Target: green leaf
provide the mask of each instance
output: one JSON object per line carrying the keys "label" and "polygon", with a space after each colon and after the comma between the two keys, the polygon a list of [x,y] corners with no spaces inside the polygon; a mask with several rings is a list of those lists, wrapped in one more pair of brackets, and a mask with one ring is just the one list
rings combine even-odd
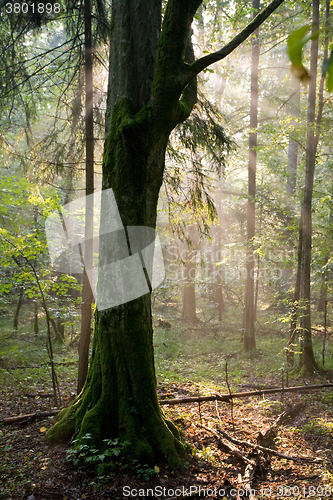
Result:
{"label": "green leaf", "polygon": [[303,55],[303,48],[308,41],[319,37],[319,30],[314,33],[307,34],[311,27],[310,25],[306,25],[292,32],[288,37],[287,43],[288,51],[288,55],[290,60],[292,64],[292,71],[296,77],[297,77],[304,83],[308,82],[309,78],[309,74],[307,70],[304,66],[302,61]]}
{"label": "green leaf", "polygon": [[101,476],[103,474],[104,470],[104,466],[103,464],[99,464],[97,468],[98,477],[99,476]]}
{"label": "green leaf", "polygon": [[306,42],[308,37],[305,37],[306,33],[310,30],[310,26],[308,25],[302,27],[291,33],[288,37],[287,43],[288,49],[288,54],[291,61],[294,65],[302,66],[302,50]]}

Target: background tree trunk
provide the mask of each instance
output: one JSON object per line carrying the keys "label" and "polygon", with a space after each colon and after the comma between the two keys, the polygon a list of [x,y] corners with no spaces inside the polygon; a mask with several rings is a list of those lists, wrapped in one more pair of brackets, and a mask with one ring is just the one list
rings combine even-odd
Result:
{"label": "background tree trunk", "polygon": [[13,327],[14,330],[18,330],[19,316],[23,300],[24,289],[23,286],[20,286],[19,299],[17,305],[15,314],[14,318]]}
{"label": "background tree trunk", "polygon": [[[257,141],[257,132],[253,129],[257,129],[258,119],[258,77],[260,48],[258,36],[260,30],[256,30],[255,35],[252,40],[251,75],[251,91],[250,114],[250,123],[249,156],[248,179],[247,225],[247,236],[248,248],[246,258],[246,275],[244,304],[243,327],[244,336],[243,339],[243,345],[246,352],[256,347],[255,336],[254,286],[254,276],[255,262],[253,248],[253,239],[255,235],[255,206],[256,184],[256,161],[257,155],[256,151]],[[260,6],[260,0],[253,0],[254,18],[257,14]]]}
{"label": "background tree trunk", "polygon": [[34,303],[34,334],[37,335],[39,331],[38,313],[38,302],[35,298]]}
{"label": "background tree trunk", "polygon": [[[316,83],[318,51],[318,38],[314,38],[311,42],[310,83],[309,83],[308,106],[307,121],[308,125],[306,149],[306,167],[303,203],[302,259],[301,260],[301,304],[303,309],[300,321],[300,326],[302,338],[301,349],[300,365],[310,372],[317,367],[313,352],[311,328],[311,311],[310,302],[311,296],[310,283],[311,261],[312,231],[312,198],[316,151],[316,142],[314,126],[315,120],[316,96]],[[319,0],[312,0],[313,26],[313,33],[319,29]]]}
{"label": "background tree trunk", "polygon": [[182,295],[183,301],[182,314],[182,318],[189,321],[193,322],[197,320],[196,313],[196,304],[195,285],[196,263],[196,248],[198,243],[195,228],[196,227],[192,226],[189,231],[189,239],[190,239],[192,248],[191,249],[187,243],[184,250],[185,256],[185,266],[183,269],[184,272],[183,277],[183,291]]}
{"label": "background tree trunk", "polygon": [[192,322],[196,321],[196,305],[195,288],[195,284],[194,280],[195,278],[196,266],[193,260],[193,251],[189,250],[187,252],[188,260],[184,269],[183,297],[182,318]]}
{"label": "background tree trunk", "polygon": [[[296,187],[297,170],[298,158],[298,142],[295,138],[295,134],[291,133],[289,137],[288,154],[288,173],[287,186],[286,190],[288,194],[294,194]],[[294,128],[296,124],[295,119],[299,117],[300,109],[300,81],[297,79],[295,84],[296,88],[291,104],[291,113],[292,119],[291,124]]]}
{"label": "background tree trunk", "polygon": [[84,7],[85,31],[85,119],[86,145],[86,208],[85,231],[85,243],[84,260],[85,264],[83,276],[81,319],[81,330],[79,344],[79,361],[78,374],[77,393],[80,393],[85,382],[88,369],[89,348],[91,335],[91,325],[92,313],[91,308],[93,300],[93,296],[86,270],[92,269],[93,253],[93,224],[94,206],[92,196],[87,196],[93,194],[94,190],[94,147],[93,114],[93,74],[92,51],[91,14],[91,4],[90,0],[85,0]]}

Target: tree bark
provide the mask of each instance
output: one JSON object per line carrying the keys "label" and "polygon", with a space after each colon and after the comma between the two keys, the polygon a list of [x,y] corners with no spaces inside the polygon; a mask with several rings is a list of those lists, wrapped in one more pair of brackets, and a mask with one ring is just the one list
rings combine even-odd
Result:
{"label": "tree bark", "polygon": [[[317,73],[318,51],[318,38],[314,38],[311,42],[310,78],[308,98],[308,103],[307,122],[308,126],[306,148],[306,166],[304,191],[302,211],[303,215],[302,242],[301,279],[301,297],[303,309],[300,321],[300,328],[302,337],[300,361],[300,366],[310,373],[318,367],[314,357],[312,342],[311,323],[311,286],[310,288],[312,233],[312,201],[313,185],[316,157],[316,151],[319,137],[318,122],[317,123],[317,136],[315,131],[316,89]],[[313,34],[319,29],[319,0],[312,0],[312,8]]]}
{"label": "tree bark", "polygon": [[[255,234],[255,206],[256,184],[256,171],[257,155],[256,151],[257,141],[257,134],[256,130],[258,122],[258,82],[259,60],[260,48],[258,36],[260,30],[256,30],[255,35],[252,40],[251,75],[251,91],[250,114],[250,122],[249,155],[248,178],[247,226],[247,238],[248,248],[246,256],[246,274],[243,323],[243,344],[245,352],[256,348],[255,335],[254,286],[254,274],[255,264],[253,242]],[[253,0],[254,18],[259,10],[260,0]]]}
{"label": "tree bark", "polygon": [[39,331],[38,313],[38,304],[37,300],[34,300],[34,334],[37,335]]}
{"label": "tree bark", "polygon": [[18,330],[18,328],[19,316],[23,300],[24,289],[23,286],[20,286],[20,290],[18,303],[16,309],[14,320],[13,327],[14,330]]}
{"label": "tree bark", "polygon": [[84,263],[81,316],[81,329],[79,343],[79,363],[78,372],[77,393],[80,393],[84,385],[86,379],[88,368],[89,349],[91,334],[91,327],[93,294],[87,274],[85,269],[92,269],[93,253],[93,229],[94,205],[92,195],[94,191],[94,147],[93,114],[93,74],[92,51],[91,10],[91,4],[90,0],[85,0],[84,5],[85,33],[85,122],[86,144],[86,206]]}

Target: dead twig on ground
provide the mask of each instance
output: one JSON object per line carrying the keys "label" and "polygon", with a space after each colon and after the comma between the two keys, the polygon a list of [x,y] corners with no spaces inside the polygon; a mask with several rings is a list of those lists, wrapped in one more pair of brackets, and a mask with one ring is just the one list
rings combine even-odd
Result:
{"label": "dead twig on ground", "polygon": [[252,484],[253,479],[256,467],[256,462],[250,459],[243,454],[238,448],[222,439],[220,435],[215,430],[203,425],[199,426],[211,433],[217,438],[219,447],[226,449],[227,451],[238,459],[242,461],[246,465],[245,470],[243,477],[241,476],[240,482],[244,485],[244,489],[247,493],[247,497],[250,500],[255,500],[256,497],[253,495]]}

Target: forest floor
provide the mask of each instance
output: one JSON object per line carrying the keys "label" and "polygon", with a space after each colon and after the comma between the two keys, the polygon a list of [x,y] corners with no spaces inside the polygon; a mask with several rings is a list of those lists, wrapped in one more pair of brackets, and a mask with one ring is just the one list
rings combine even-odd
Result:
{"label": "forest floor", "polygon": [[[245,498],[244,474],[246,463],[225,447],[227,440],[207,430],[220,428],[230,436],[256,444],[259,433],[272,424],[285,409],[298,403],[304,403],[301,412],[278,427],[270,445],[275,450],[285,455],[300,457],[313,457],[319,461],[313,463],[299,462],[262,454],[251,485],[257,498],[312,498],[316,500],[326,498],[333,493],[333,424],[332,389],[319,390],[280,395],[256,396],[234,400],[233,405],[221,402],[194,403],[162,406],[167,413],[180,428],[188,450],[184,470],[173,474],[163,462],[157,464],[156,470],[148,468],[143,464],[129,465],[125,468],[118,463],[104,477],[99,477],[93,467],[78,469],[66,460],[66,448],[61,446],[50,447],[45,440],[45,430],[51,426],[53,419],[49,418],[24,424],[1,426],[0,437],[1,460],[0,465],[0,498],[8,500],[24,499],[35,500],[58,499],[67,500],[90,499],[160,498],[165,499],[187,498],[226,499]],[[52,409],[52,399],[28,396],[12,388],[2,389],[1,406],[1,415],[27,414]],[[198,395],[198,388],[192,384],[166,382],[159,385],[158,391],[161,398],[178,398]],[[247,449],[236,446],[247,459],[258,460],[257,456]],[[62,393],[70,395],[74,388],[67,385],[62,387]],[[307,383],[322,383],[322,379],[308,379]],[[68,399],[62,402],[68,405]]]}
{"label": "forest floor", "polygon": [[[68,459],[68,448],[61,446],[49,447],[44,434],[53,424],[54,417],[12,425],[0,425],[0,499],[5,500],[60,500],[148,498],[170,500],[193,498],[238,500],[245,497],[246,484],[250,483],[256,498],[270,499],[305,498],[320,500],[333,496],[333,388],[290,393],[259,395],[233,400],[233,404],[222,402],[189,403],[163,406],[163,411],[179,426],[187,451],[183,470],[173,473],[162,460],[153,467],[119,459],[99,470],[91,463],[82,468],[75,467]],[[305,378],[295,370],[290,372],[286,381],[285,348],[288,333],[271,320],[272,313],[260,317],[260,327],[257,333],[257,350],[253,353],[242,353],[239,339],[240,323],[232,309],[222,325],[201,314],[199,321],[194,324],[183,322],[176,308],[162,306],[154,314],[156,367],[159,400],[191,396],[225,394],[238,392],[252,391],[257,388],[319,384],[333,381],[333,328],[329,329],[326,345],[326,372]],[[3,324],[0,337],[0,419],[42,411],[54,410],[48,361],[43,331],[36,337],[31,329],[32,320],[28,309],[18,332],[12,332],[10,322]],[[66,344],[55,346],[55,359],[62,397],[62,406],[66,406],[74,396],[77,371],[77,345],[69,337]],[[231,444],[229,437],[257,445],[259,436],[276,423],[278,415],[300,403],[296,413],[274,428],[264,445],[281,454],[296,457],[311,457],[314,461],[296,461],[250,449],[239,443]],[[318,322],[314,331],[314,346],[316,358],[321,359],[323,340],[322,326]],[[170,324],[159,327],[158,313]]]}

